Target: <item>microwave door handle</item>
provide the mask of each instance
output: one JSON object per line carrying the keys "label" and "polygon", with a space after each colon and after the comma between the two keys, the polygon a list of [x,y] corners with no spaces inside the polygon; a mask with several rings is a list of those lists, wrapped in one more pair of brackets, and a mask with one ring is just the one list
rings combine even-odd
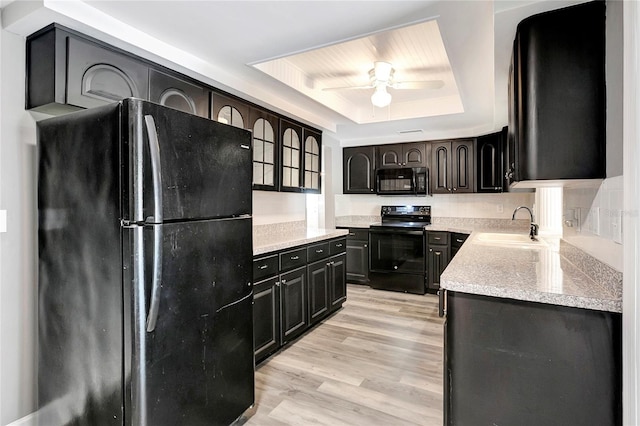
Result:
{"label": "microwave door handle", "polygon": [[413,171],[412,174],[412,184],[413,188],[414,196],[417,196],[417,180],[415,171]]}

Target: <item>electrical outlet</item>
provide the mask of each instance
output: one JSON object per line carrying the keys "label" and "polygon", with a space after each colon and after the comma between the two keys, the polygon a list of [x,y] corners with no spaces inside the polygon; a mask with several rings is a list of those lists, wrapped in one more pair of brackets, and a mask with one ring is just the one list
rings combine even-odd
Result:
{"label": "electrical outlet", "polygon": [[612,213],[611,228],[612,226],[612,235],[614,242],[622,244],[622,210],[617,210]]}
{"label": "electrical outlet", "polygon": [[503,204],[497,204],[496,207],[497,213],[503,213],[504,209],[504,208]]}

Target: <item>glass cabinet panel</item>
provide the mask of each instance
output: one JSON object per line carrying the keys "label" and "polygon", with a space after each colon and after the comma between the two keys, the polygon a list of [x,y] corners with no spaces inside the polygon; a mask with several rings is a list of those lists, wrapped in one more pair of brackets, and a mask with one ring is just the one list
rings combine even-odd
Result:
{"label": "glass cabinet panel", "polygon": [[304,187],[307,189],[312,189],[319,190],[320,160],[320,153],[318,140],[313,136],[308,136],[305,140],[305,145],[304,143],[305,151],[304,174]]}
{"label": "glass cabinet panel", "polygon": [[218,114],[217,119],[218,122],[231,125],[235,127],[244,128],[244,119],[242,115],[239,110],[234,107],[228,105],[221,108]]}
{"label": "glass cabinet panel", "polygon": [[300,187],[300,161],[301,147],[299,134],[292,128],[288,128],[284,130],[282,143],[283,145],[282,151],[283,155],[282,162],[282,185],[286,187]]}
{"label": "glass cabinet panel", "polygon": [[270,122],[262,118],[258,118],[254,124],[253,131],[253,184],[274,186],[274,173],[275,159],[274,155],[275,149],[275,133],[273,127]]}

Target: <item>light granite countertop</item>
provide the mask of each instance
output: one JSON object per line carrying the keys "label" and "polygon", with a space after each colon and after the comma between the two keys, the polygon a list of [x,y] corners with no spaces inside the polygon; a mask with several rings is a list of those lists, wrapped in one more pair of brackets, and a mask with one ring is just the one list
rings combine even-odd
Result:
{"label": "light granite countertop", "polygon": [[253,256],[260,255],[297,246],[320,241],[347,235],[349,230],[343,229],[319,229],[307,228],[305,229],[295,230],[276,234],[266,235],[260,235],[254,236],[253,243]]}
{"label": "light granite countertop", "polygon": [[519,244],[493,230],[486,232],[475,230],[449,264],[441,276],[441,287],[447,290],[482,295],[604,311],[622,312],[622,274],[605,265],[558,238],[541,238],[540,244],[528,243]]}

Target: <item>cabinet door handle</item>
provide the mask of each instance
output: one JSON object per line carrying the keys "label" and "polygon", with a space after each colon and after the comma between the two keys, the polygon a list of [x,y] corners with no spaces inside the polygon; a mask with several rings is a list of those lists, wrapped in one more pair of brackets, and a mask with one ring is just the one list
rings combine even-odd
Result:
{"label": "cabinet door handle", "polygon": [[433,249],[429,249],[429,252],[433,252]]}
{"label": "cabinet door handle", "polygon": [[336,247],[342,247],[343,245],[341,242],[340,244],[336,244]]}
{"label": "cabinet door handle", "polygon": [[281,283],[279,281],[274,284],[278,287],[280,287]]}
{"label": "cabinet door handle", "polygon": [[363,247],[366,248],[369,246],[366,244],[365,243]]}
{"label": "cabinet door handle", "polygon": [[457,188],[453,188],[453,191],[457,191]]}
{"label": "cabinet door handle", "polygon": [[299,256],[291,256],[290,259],[293,260],[299,260]]}
{"label": "cabinet door handle", "polygon": [[355,236],[357,234],[353,233],[350,233],[347,235],[351,236]]}
{"label": "cabinet door handle", "polygon": [[258,268],[261,270],[263,270],[267,268],[269,266],[265,264],[266,265],[262,265]]}
{"label": "cabinet door handle", "polygon": [[286,281],[284,278],[282,281],[281,279],[281,283],[283,286],[286,282]]}
{"label": "cabinet door handle", "polygon": [[317,248],[316,253],[320,254],[318,253],[323,253],[323,249],[318,249]]}

